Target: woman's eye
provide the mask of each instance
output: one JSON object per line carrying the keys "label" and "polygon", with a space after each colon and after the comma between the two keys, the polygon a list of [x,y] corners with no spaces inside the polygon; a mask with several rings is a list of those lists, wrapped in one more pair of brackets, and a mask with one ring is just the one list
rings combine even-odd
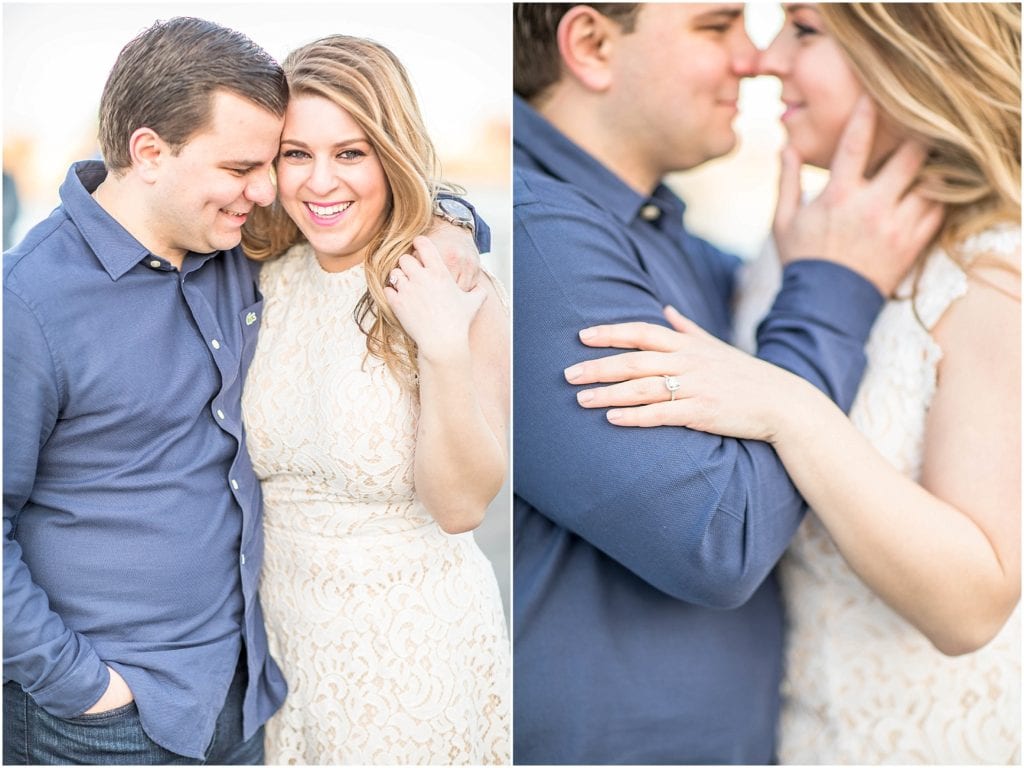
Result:
{"label": "woman's eye", "polygon": [[340,159],[349,160],[353,160],[362,157],[365,153],[360,150],[356,149],[349,149],[341,152],[337,155]]}
{"label": "woman's eye", "polygon": [[300,150],[293,149],[282,152],[282,157],[289,159],[303,159],[308,157],[308,154]]}
{"label": "woman's eye", "polygon": [[794,21],[793,24],[797,38],[800,38],[818,34],[818,30],[808,25],[799,23]]}

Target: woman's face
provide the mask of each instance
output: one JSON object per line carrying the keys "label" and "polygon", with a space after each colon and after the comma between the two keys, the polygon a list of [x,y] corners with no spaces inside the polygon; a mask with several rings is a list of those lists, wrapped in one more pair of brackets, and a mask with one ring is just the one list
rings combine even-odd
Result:
{"label": "woman's face", "polygon": [[367,246],[384,224],[390,204],[390,189],[379,158],[365,133],[347,111],[325,98],[311,95],[299,95],[290,99],[286,115],[277,167],[278,196],[285,210],[308,240],[325,271],[341,271],[365,260]]}
{"label": "woman's face", "polygon": [[760,59],[759,73],[777,76],[782,84],[782,100],[786,108],[781,118],[789,136],[789,144],[798,151],[804,162],[821,167],[829,166],[844,127],[864,89],[848,64],[844,52],[828,33],[814,4],[790,4],[785,7],[785,25]]}

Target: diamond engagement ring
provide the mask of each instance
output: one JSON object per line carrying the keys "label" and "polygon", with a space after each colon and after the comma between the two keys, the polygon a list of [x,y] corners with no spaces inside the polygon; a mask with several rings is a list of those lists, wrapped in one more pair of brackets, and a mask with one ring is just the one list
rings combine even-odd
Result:
{"label": "diamond engagement ring", "polygon": [[663,375],[665,387],[670,392],[670,402],[676,400],[676,392],[680,389],[681,385],[677,377],[667,375]]}

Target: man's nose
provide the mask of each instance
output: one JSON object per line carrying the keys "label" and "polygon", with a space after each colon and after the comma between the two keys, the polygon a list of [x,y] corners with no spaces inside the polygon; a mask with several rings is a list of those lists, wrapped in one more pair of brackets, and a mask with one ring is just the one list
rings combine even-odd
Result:
{"label": "man's nose", "polygon": [[759,74],[759,63],[760,53],[751,40],[745,29],[740,28],[735,41],[732,53],[732,62],[733,70],[739,77],[748,77]]}
{"label": "man's nose", "polygon": [[273,202],[276,194],[269,172],[256,174],[250,181],[245,190],[245,197],[254,203],[260,206],[268,206]]}

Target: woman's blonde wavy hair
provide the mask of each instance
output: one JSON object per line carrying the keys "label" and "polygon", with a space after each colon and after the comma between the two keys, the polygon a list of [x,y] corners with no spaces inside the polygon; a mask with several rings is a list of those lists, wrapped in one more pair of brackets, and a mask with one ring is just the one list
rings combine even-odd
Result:
{"label": "woman's blonde wavy hair", "polygon": [[[437,191],[462,191],[439,180],[439,167],[433,145],[427,135],[418,104],[405,68],[391,51],[372,40],[334,34],[294,50],[283,62],[291,96],[322,96],[349,113],[366,134],[381,163],[389,187],[390,202],[384,225],[369,245],[365,262],[367,289],[355,308],[354,318],[367,338],[367,353],[383,360],[397,380],[409,390],[416,391],[416,347],[391,310],[383,294],[387,279],[402,254],[410,252],[413,238],[426,232],[432,223],[433,203]],[[270,207],[256,210],[244,226],[242,242],[246,255],[255,260],[275,259],[296,244],[307,240],[277,202]]]}
{"label": "woman's blonde wavy hair", "polygon": [[936,241],[966,268],[956,249],[968,237],[1000,222],[1020,222],[1021,190],[1021,14],[1020,4],[966,3],[822,3],[817,6],[831,34],[845,52],[854,71],[883,114],[902,132],[921,141],[930,151],[919,178],[921,189],[929,198],[946,204],[946,218]]}

